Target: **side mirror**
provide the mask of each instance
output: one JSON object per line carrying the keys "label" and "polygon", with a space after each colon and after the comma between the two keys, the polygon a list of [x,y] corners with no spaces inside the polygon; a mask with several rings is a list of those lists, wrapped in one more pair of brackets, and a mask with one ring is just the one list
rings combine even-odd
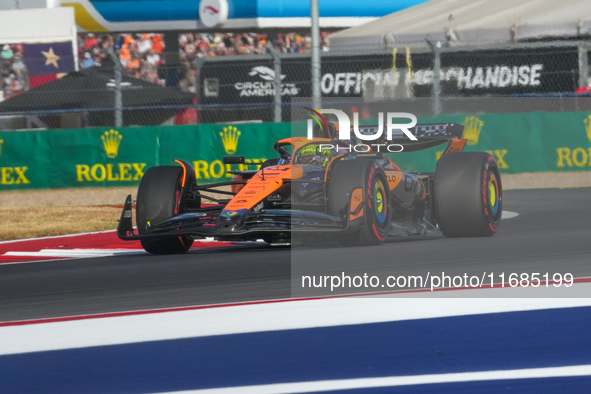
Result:
{"label": "side mirror", "polygon": [[228,157],[223,157],[223,164],[244,164],[245,162],[245,157],[241,156],[230,156]]}

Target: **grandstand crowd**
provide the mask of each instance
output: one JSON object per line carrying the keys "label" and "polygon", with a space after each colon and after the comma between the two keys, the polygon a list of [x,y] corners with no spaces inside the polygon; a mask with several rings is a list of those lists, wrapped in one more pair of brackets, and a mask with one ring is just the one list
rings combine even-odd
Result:
{"label": "grandstand crowd", "polygon": [[1,78],[0,101],[7,99],[27,89],[28,89],[28,79],[22,45],[20,44],[10,45],[6,44],[2,46],[2,50],[0,53],[0,70]]}
{"label": "grandstand crowd", "polygon": [[[266,52],[266,46],[269,41],[278,53],[303,53],[311,50],[311,39],[309,35],[297,33],[278,33],[274,34],[254,33],[179,33],[179,56],[182,72],[181,87],[193,92],[196,85],[196,59],[203,57],[250,54],[262,54]],[[107,51],[112,48],[117,51],[124,70],[128,75],[155,83],[164,84],[165,50],[164,38],[162,34],[89,34],[79,34],[77,44],[79,69],[99,67],[105,63],[108,57]],[[0,94],[0,101],[7,99],[29,88],[26,64],[26,55],[21,44],[5,44],[0,54],[0,70],[2,79]],[[323,50],[327,50],[327,32],[321,32],[321,45]]]}

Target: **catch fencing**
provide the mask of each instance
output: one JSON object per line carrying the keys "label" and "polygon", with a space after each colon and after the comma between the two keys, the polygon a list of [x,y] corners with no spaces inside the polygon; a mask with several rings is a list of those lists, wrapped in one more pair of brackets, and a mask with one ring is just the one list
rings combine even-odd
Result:
{"label": "catch fencing", "polygon": [[[322,53],[321,68],[321,92],[325,103],[340,97],[362,97],[369,102],[432,97],[434,114],[445,110],[445,98],[496,96],[573,96],[579,87],[586,86],[589,75],[589,45],[585,42],[563,42],[520,43],[478,46],[441,47],[436,44],[395,47],[385,50],[354,48],[337,48]],[[223,122],[239,120],[272,121],[280,111],[282,121],[289,121],[290,98],[311,97],[311,71],[309,54],[279,55],[281,62],[281,74],[276,75],[272,57],[268,55],[250,56],[231,56],[199,59],[197,69],[199,114],[201,122]],[[276,83],[281,85],[281,106],[274,102]]]}
{"label": "catch fencing", "polygon": [[[93,73],[87,84],[69,83],[53,83],[28,91],[26,67],[14,72],[14,64],[2,63],[9,75],[18,74],[15,93],[5,86],[4,97],[14,96],[0,103],[0,130],[43,128],[74,128],[174,124],[290,121],[290,102],[292,98],[312,97],[310,54],[286,54],[234,55],[188,59],[181,56],[177,64],[167,63],[174,55],[165,53],[157,64],[150,64],[146,61],[138,65],[131,59],[120,66],[106,58],[101,59],[102,67],[81,70],[80,74]],[[577,89],[588,85],[591,44],[585,40],[548,42],[450,46],[430,45],[425,42],[385,49],[361,47],[335,47],[323,52],[321,58],[321,92],[325,104],[338,97],[361,97],[370,102],[389,100],[407,101],[416,98],[433,97],[431,108],[433,115],[458,112],[456,107],[445,107],[448,99],[499,96],[522,96],[526,95],[564,97],[574,96]],[[276,100],[276,85],[280,93],[280,100]],[[121,83],[116,75],[121,70]]]}

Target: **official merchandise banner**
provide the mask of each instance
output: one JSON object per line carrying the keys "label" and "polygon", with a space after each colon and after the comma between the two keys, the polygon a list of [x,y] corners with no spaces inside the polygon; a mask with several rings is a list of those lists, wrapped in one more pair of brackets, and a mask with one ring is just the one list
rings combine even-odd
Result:
{"label": "official merchandise banner", "polygon": [[[227,171],[257,168],[244,165],[223,165],[223,156],[245,156],[248,162],[259,162],[279,156],[273,149],[275,141],[291,136],[291,125],[287,123],[260,123],[256,124],[210,124],[183,126],[136,127],[28,131],[0,132],[0,191],[33,188],[121,186],[138,185],[143,174],[149,167],[159,165],[175,165],[173,158],[182,159],[194,164],[199,183],[230,181],[232,175]],[[591,171],[591,115],[586,111],[557,113],[539,112],[504,114],[466,114],[433,118],[419,118],[419,123],[440,122],[453,122],[464,124],[464,138],[469,139],[465,151],[486,151],[494,155],[502,173],[513,173],[551,171]],[[446,147],[440,146],[423,151],[408,153],[393,153],[390,157],[406,171],[434,171],[437,159]]]}
{"label": "official merchandise banner", "polygon": [[[579,61],[577,46],[553,47],[471,50],[446,50],[441,52],[441,71],[442,95],[461,97],[488,95],[492,96],[540,93],[574,92],[577,86]],[[368,54],[347,54],[342,56],[333,54],[323,54],[321,65],[321,92],[323,97],[405,98],[414,97],[430,97],[434,78],[433,54],[429,52],[413,53],[410,48],[399,48],[390,53]],[[275,72],[271,58],[262,57],[257,59],[215,59],[204,62],[200,69],[201,105],[273,104]],[[284,103],[291,98],[303,98],[311,96],[310,56],[282,57],[281,66],[281,93]]]}

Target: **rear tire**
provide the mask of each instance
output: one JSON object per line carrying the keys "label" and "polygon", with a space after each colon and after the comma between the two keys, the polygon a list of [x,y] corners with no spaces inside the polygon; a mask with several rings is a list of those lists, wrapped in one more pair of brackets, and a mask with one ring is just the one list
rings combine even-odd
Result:
{"label": "rear tire", "polygon": [[353,160],[344,160],[337,163],[330,173],[330,178],[327,188],[327,214],[348,219],[349,215],[351,196],[354,189],[363,188],[363,217],[356,220],[361,221],[358,229],[346,234],[338,235],[338,241],[345,246],[358,245],[375,245],[383,242],[387,238],[390,222],[389,190],[386,176],[380,165],[376,162],[371,160],[357,159]]}
{"label": "rear tire", "polygon": [[492,236],[496,233],[499,226],[502,214],[502,190],[501,179],[498,167],[494,159],[490,154],[483,152],[463,152],[443,155],[437,163],[434,184],[435,214],[440,229],[446,237]]}
{"label": "rear tire", "polygon": [[[138,233],[142,235],[148,232],[149,228],[175,215],[182,213],[183,209],[179,205],[181,190],[182,167],[173,166],[158,166],[149,168],[143,176],[138,189],[136,212]],[[143,248],[148,252],[154,254],[177,254],[186,252],[191,247],[193,240],[185,236],[176,236],[178,237],[147,238],[140,241]]]}

